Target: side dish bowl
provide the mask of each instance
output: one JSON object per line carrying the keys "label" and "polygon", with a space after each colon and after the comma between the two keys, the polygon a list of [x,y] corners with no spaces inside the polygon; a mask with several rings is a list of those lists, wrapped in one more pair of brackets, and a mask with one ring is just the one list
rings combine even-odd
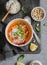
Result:
{"label": "side dish bowl", "polygon": [[36,7],[32,9],[31,14],[32,19],[36,21],[40,21],[44,20],[45,16],[46,16],[46,12],[45,12],[44,8],[40,7]]}

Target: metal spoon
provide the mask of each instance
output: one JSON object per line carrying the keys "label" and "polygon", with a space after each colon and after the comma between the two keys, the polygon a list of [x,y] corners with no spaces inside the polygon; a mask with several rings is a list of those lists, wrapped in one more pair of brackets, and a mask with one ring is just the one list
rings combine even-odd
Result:
{"label": "metal spoon", "polygon": [[[33,33],[38,43],[40,43],[40,39],[39,38],[33,28]],[[28,16],[24,17],[25,20],[31,24],[31,18]]]}

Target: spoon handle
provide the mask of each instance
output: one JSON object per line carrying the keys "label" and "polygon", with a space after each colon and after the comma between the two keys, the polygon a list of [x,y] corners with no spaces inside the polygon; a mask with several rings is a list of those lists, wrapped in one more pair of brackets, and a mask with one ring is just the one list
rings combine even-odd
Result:
{"label": "spoon handle", "polygon": [[8,11],[2,19],[2,21],[3,23],[5,19],[6,19],[13,7],[13,2],[10,6],[10,7]]}
{"label": "spoon handle", "polygon": [[[40,39],[39,38],[33,28],[33,33],[38,43],[40,43]],[[31,18],[28,16],[27,15],[24,19],[30,24],[31,24]]]}
{"label": "spoon handle", "polygon": [[35,31],[33,29],[33,33],[38,43],[40,43],[40,40]]}
{"label": "spoon handle", "polygon": [[5,19],[6,19],[10,12],[10,10],[9,10],[2,19],[2,21],[3,23]]}

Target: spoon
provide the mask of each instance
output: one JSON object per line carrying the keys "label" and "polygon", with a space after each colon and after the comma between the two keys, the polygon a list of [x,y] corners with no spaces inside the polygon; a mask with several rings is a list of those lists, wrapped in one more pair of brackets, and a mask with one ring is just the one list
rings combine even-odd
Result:
{"label": "spoon", "polygon": [[[40,43],[40,39],[39,38],[33,28],[33,33],[38,43]],[[31,24],[31,18],[29,16],[25,16],[24,19],[26,21],[30,24]],[[25,46],[20,48],[27,53],[29,53],[25,51],[28,51],[28,46]]]}
{"label": "spoon", "polygon": [[[40,39],[39,38],[33,28],[33,33],[38,43],[40,43]],[[24,19],[31,24],[31,18],[28,16],[27,15]]]}
{"label": "spoon", "polygon": [[8,11],[2,19],[2,22],[4,22],[4,21],[7,17],[11,11],[13,7],[13,2],[10,6],[9,10]]}

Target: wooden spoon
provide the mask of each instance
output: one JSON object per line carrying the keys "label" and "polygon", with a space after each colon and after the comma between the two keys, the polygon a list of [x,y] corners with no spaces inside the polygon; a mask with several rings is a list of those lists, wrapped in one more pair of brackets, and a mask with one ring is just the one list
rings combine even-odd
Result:
{"label": "wooden spoon", "polygon": [[4,21],[7,17],[11,11],[13,7],[13,2],[10,6],[9,10],[8,11],[2,19],[2,22],[4,22]]}

